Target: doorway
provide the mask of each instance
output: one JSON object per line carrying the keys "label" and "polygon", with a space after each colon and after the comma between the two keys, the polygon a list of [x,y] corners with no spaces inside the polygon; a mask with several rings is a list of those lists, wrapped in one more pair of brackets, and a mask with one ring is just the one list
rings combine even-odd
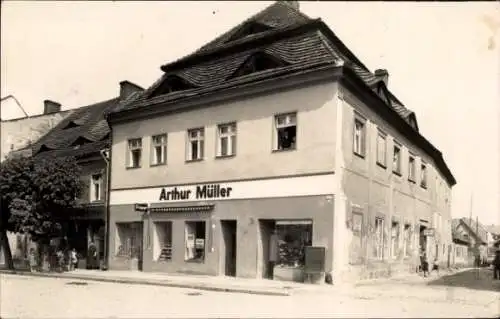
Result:
{"label": "doorway", "polygon": [[419,245],[422,252],[427,254],[427,236],[425,235],[425,231],[427,228],[426,226],[422,225],[420,226],[420,230]]}
{"label": "doorway", "polygon": [[236,220],[221,220],[221,225],[224,244],[225,249],[224,260],[224,275],[236,277],[236,267],[237,245],[237,224]]}
{"label": "doorway", "polygon": [[275,220],[259,220],[260,241],[262,246],[261,255],[259,258],[261,262],[261,272],[262,278],[269,279],[273,279],[273,275],[274,265],[271,265],[269,255],[270,257],[270,241],[272,233],[276,226]]}

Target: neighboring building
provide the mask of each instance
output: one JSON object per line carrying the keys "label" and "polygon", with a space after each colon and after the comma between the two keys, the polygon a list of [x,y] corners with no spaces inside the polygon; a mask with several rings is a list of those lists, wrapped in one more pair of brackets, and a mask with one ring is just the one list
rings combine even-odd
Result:
{"label": "neighboring building", "polygon": [[49,156],[65,157],[70,156],[76,157],[82,169],[82,178],[85,185],[83,193],[79,199],[76,217],[68,224],[67,233],[69,245],[77,249],[78,253],[86,255],[88,246],[91,241],[95,243],[102,259],[104,254],[105,218],[105,201],[107,189],[106,166],[106,159],[100,152],[110,148],[110,129],[105,118],[105,114],[125,101],[135,93],[144,90],[138,86],[127,81],[122,81],[120,85],[120,95],[115,98],[76,109],[47,134],[35,143],[32,148],[35,159],[45,158]]}
{"label": "neighboring building", "polygon": [[455,232],[468,239],[470,244],[469,247],[469,256],[475,256],[479,255],[483,263],[486,261],[488,252],[488,233],[482,224],[478,223],[474,220],[469,218],[462,218],[458,219],[453,219],[453,227],[452,231]]}
{"label": "neighboring building", "polygon": [[451,264],[456,267],[469,267],[473,265],[474,260],[474,256],[469,254],[469,249],[471,246],[469,235],[465,231],[461,231],[455,227],[459,225],[459,220],[454,219],[452,222],[452,226],[454,230],[452,231],[453,245],[453,258]]}
{"label": "neighboring building", "polygon": [[[0,153],[0,161],[4,161],[9,156],[16,154],[30,155],[30,145],[35,142],[53,128],[71,112],[70,110],[61,111],[61,104],[48,100],[44,100],[44,112],[38,115],[28,116],[14,97],[3,99],[0,108],[0,138],[1,142]],[[15,261],[22,259],[26,257],[29,244],[29,240],[25,235],[8,232],[7,234],[13,257]],[[4,253],[0,251],[0,264],[3,264]]]}
{"label": "neighboring building", "polygon": [[[279,279],[302,280],[304,276],[305,246],[325,247],[325,272],[333,276],[333,282],[388,275],[400,271],[415,271],[418,261],[419,246],[432,257],[438,255],[444,263],[450,263],[452,244],[450,216],[451,187],[456,183],[440,152],[419,133],[415,114],[407,108],[388,90],[388,71],[370,72],[320,19],[311,19],[299,11],[297,1],[275,3],[186,57],[162,67],[164,75],[134,100],[120,107],[107,118],[112,128],[110,212],[110,269],[135,269],[259,278],[272,276]],[[149,207],[148,213],[141,212],[143,207]],[[277,259],[274,267],[268,262]]]}

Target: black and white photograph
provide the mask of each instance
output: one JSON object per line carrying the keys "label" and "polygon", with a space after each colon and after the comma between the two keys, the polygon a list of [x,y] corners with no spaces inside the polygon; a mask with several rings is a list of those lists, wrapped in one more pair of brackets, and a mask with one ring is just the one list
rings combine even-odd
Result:
{"label": "black and white photograph", "polygon": [[6,0],[1,2],[0,207],[0,318],[500,318],[500,3],[495,1],[350,1],[92,1]]}

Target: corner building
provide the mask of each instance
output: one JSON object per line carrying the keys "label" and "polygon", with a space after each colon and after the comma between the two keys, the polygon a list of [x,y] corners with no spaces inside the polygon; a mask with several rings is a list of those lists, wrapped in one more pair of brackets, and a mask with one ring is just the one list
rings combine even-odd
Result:
{"label": "corner building", "polygon": [[277,2],[188,56],[161,67],[165,74],[149,88],[108,116],[112,131],[110,211],[110,269],[133,269],[158,272],[175,272],[300,281],[304,278],[304,246],[325,247],[325,272],[332,275],[334,283],[390,274],[396,271],[414,271],[420,248],[444,258],[451,246],[449,201],[451,187],[456,184],[439,151],[419,133],[415,114],[406,108],[387,88],[387,71],[370,72],[320,19],[312,19],[301,13],[297,2]]}

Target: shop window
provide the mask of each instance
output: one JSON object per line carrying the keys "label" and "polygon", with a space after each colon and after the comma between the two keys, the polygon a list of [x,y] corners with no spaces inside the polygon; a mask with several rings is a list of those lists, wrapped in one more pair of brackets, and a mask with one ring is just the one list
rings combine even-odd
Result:
{"label": "shop window", "polygon": [[130,168],[138,168],[141,166],[142,150],[142,138],[136,138],[128,140],[128,147],[127,162],[128,160],[127,166]]}
{"label": "shop window", "polygon": [[206,221],[191,221],[185,223],[185,261],[189,261],[204,262],[205,258],[206,227]]}
{"label": "shop window", "polygon": [[188,141],[187,160],[189,161],[202,160],[204,156],[204,128],[194,129],[188,130]]}
{"label": "shop window", "polygon": [[366,146],[366,120],[361,117],[362,116],[356,115],[355,114],[354,125],[353,150],[354,153],[363,157],[365,156]]}
{"label": "shop window", "polygon": [[312,246],[312,223],[308,221],[277,221],[276,225],[276,229],[279,240],[278,265],[292,267],[302,267],[305,262],[305,246]]}
{"label": "shop window", "polygon": [[92,174],[91,178],[90,191],[90,201],[92,202],[96,201],[100,201],[102,196],[101,197],[102,189],[102,174]]}
{"label": "shop window", "polygon": [[131,258],[140,258],[142,245],[142,223],[117,223],[117,256]]}
{"label": "shop window", "polygon": [[363,217],[362,213],[358,212],[352,212],[352,224],[351,228],[352,232],[352,239],[350,248],[349,253],[350,251],[350,264],[358,264],[362,262],[363,251],[362,248],[362,231]]}
{"label": "shop window", "polygon": [[275,134],[276,138],[275,145],[275,150],[292,150],[296,148],[296,136],[297,128],[296,113],[291,113],[287,114],[275,115]]}
{"label": "shop window", "polygon": [[412,253],[412,244],[411,225],[409,224],[405,224],[404,227],[404,235],[403,239],[404,241],[403,245],[404,255],[406,257],[411,257]]}
{"label": "shop window", "polygon": [[395,260],[398,256],[399,252],[400,232],[400,226],[399,222],[395,221],[393,221],[391,225],[391,257]]}
{"label": "shop window", "polygon": [[172,221],[166,222],[159,222],[155,223],[156,235],[154,246],[154,259],[160,261],[168,261],[172,260]]}
{"label": "shop window", "polygon": [[378,132],[377,143],[377,163],[383,167],[386,167],[387,163],[386,155],[387,153],[387,147],[386,134],[381,131]]}
{"label": "shop window", "polygon": [[384,256],[384,219],[380,217],[376,217],[378,218],[375,218],[375,232],[374,253],[374,257],[377,259],[382,260]]}
{"label": "shop window", "polygon": [[228,156],[232,156],[236,154],[236,123],[231,123],[229,124],[224,124],[218,125],[218,129],[217,152],[217,156],[220,157]]}
{"label": "shop window", "polygon": [[166,163],[167,145],[167,135],[165,134],[162,134],[158,135],[152,136],[152,141],[151,139],[152,144],[151,151],[152,149],[151,161],[151,165],[161,165]]}

